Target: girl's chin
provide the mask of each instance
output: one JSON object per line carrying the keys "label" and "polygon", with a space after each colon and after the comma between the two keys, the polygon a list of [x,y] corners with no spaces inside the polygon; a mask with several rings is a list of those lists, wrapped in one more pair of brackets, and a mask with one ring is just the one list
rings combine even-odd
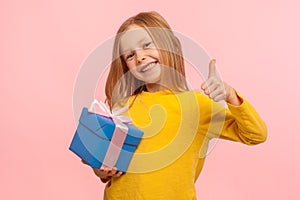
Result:
{"label": "girl's chin", "polygon": [[158,84],[160,80],[158,79],[154,80],[146,81],[143,81],[147,84]]}
{"label": "girl's chin", "polygon": [[139,80],[144,82],[146,84],[155,84],[160,82],[160,78],[150,79],[147,78],[147,79],[142,78],[138,78]]}

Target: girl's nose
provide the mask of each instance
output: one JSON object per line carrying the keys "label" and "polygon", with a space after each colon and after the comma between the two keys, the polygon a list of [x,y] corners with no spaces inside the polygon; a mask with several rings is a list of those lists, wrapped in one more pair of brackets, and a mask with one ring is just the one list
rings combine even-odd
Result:
{"label": "girl's nose", "polygon": [[146,58],[146,56],[143,52],[143,51],[140,50],[136,52],[137,62],[138,63],[139,63],[143,62]]}

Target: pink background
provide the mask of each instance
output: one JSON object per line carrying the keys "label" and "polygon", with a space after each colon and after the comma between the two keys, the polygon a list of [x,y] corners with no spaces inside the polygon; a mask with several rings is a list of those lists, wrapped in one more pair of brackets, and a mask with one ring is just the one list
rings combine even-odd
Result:
{"label": "pink background", "polygon": [[98,1],[58,0],[43,2],[36,0],[1,0],[0,5],[0,74],[1,104],[0,118],[1,128],[0,141],[1,168],[0,173],[0,199],[10,200],[25,199],[102,199],[103,186],[88,167],[80,163],[79,159],[67,149],[69,145],[75,129],[72,107],[73,86],[82,62],[96,46],[114,34],[121,23],[129,17],[141,11],[155,10],[162,14],[176,31],[183,33],[205,47],[209,54],[216,59],[223,78],[237,89],[253,104],[267,124],[269,133],[267,142],[261,145],[252,147],[226,141],[220,141],[208,158],[203,171],[197,183],[198,198],[207,200],[222,199],[240,200],[265,199],[298,199],[300,182],[299,129],[298,105],[300,101],[299,88],[300,82],[298,78],[299,68],[299,3],[295,0],[254,0],[250,1],[230,0],[205,1],[191,0],[177,1],[140,0],[120,1],[112,0],[102,2]]}

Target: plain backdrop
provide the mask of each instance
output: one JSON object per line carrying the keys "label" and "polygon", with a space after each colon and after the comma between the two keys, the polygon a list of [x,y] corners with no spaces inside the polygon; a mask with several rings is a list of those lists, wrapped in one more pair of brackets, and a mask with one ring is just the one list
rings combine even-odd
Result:
{"label": "plain backdrop", "polygon": [[63,0],[41,1],[1,0],[0,5],[0,123],[0,154],[1,158],[0,183],[0,199],[6,200],[61,199],[102,199],[104,185],[94,176],[92,170],[80,163],[79,159],[68,150],[75,128],[72,103],[74,84],[81,65],[95,47],[113,36],[123,21],[139,12],[155,10],[165,17],[173,29],[191,38],[204,47],[211,56],[217,59],[217,64],[223,78],[252,103],[268,126],[268,140],[260,145],[250,147],[242,144],[225,141],[219,141],[208,157],[204,168],[196,184],[198,199],[209,200],[227,199],[234,200],[270,199],[277,200],[285,199],[292,200],[299,199],[300,172],[299,143],[300,137],[299,104],[300,100],[298,75],[300,71],[299,58],[299,2],[295,0],[263,0],[242,1],[238,0],[216,1],[191,0],[177,1],[165,0],[95,1]]}

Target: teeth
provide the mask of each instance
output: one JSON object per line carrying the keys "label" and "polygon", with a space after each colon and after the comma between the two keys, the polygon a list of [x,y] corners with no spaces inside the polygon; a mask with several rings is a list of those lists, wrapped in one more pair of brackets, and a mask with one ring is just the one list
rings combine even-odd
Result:
{"label": "teeth", "polygon": [[141,72],[145,72],[154,67],[156,63],[152,63],[148,65],[143,69],[142,68]]}

